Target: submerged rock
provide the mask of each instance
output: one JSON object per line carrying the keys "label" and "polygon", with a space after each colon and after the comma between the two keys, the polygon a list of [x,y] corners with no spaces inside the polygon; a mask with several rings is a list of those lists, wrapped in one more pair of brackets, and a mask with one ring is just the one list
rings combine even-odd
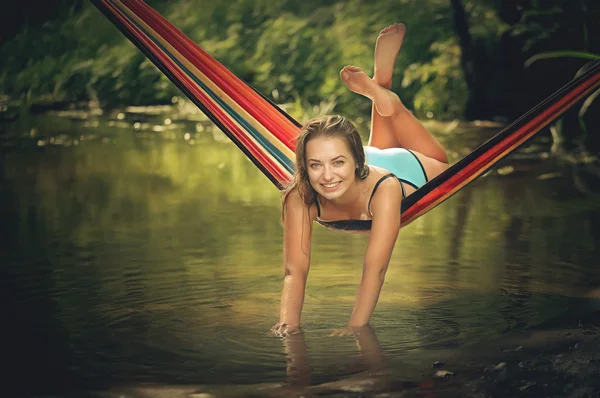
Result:
{"label": "submerged rock", "polygon": [[522,386],[518,389],[521,391],[525,391],[531,387],[536,385],[537,383],[534,381],[529,381],[531,382],[527,382],[524,386]]}
{"label": "submerged rock", "polygon": [[523,346],[519,346],[515,348],[508,348],[503,350],[503,352],[517,352],[523,349]]}
{"label": "submerged rock", "polygon": [[493,368],[491,369],[494,371],[500,371],[505,370],[506,366],[506,364],[505,362],[501,362]]}
{"label": "submerged rock", "polygon": [[454,376],[454,372],[443,370],[438,370],[434,375],[435,378],[447,379],[448,378]]}

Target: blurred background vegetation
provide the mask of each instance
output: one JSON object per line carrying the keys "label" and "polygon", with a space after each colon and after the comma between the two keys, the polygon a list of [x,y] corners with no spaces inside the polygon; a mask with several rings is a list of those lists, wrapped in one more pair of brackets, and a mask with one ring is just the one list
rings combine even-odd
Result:
{"label": "blurred background vegetation", "polygon": [[[307,0],[300,2],[289,0],[232,0],[228,3],[205,0],[147,0],[149,4],[235,73],[279,104],[287,104],[290,113],[301,121],[316,114],[334,112],[367,119],[370,111],[370,102],[349,92],[339,81],[338,72],[346,64],[357,65],[372,73],[374,41],[380,29],[394,22],[405,22],[409,31],[397,64],[393,88],[419,117],[440,120],[487,120],[512,121],[571,79],[589,61],[600,54],[600,2],[593,0],[382,0],[372,3],[359,0]],[[88,1],[48,0],[43,7],[34,7],[36,0],[26,0],[17,5],[10,5],[0,20],[0,97],[28,104],[66,106],[76,103],[106,108],[171,103],[172,97],[182,95],[175,86]],[[585,115],[585,128],[581,128],[576,108],[555,127],[556,140],[565,146],[582,148],[600,154],[600,140],[592,127],[600,125],[600,111],[588,111],[599,104],[592,104]],[[543,58],[526,64],[533,56],[555,51],[578,51],[580,55]]]}

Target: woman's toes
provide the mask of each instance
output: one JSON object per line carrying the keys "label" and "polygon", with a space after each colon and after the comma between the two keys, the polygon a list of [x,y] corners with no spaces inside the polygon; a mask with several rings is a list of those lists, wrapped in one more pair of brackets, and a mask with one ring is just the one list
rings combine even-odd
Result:
{"label": "woman's toes", "polygon": [[347,81],[350,76],[349,72],[348,72],[345,68],[340,71],[340,77],[341,77],[343,81]]}

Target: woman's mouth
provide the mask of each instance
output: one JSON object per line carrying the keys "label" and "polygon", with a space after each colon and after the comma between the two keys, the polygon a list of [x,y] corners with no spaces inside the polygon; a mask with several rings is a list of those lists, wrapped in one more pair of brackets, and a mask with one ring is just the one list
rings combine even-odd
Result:
{"label": "woman's mouth", "polygon": [[320,184],[324,187],[326,191],[332,191],[336,189],[341,183],[341,181],[337,182],[328,184]]}

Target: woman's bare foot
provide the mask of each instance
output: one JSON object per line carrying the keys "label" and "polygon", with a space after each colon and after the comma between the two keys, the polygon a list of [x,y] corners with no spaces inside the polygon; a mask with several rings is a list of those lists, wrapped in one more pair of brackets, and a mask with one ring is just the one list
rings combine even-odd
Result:
{"label": "woman's bare foot", "polygon": [[376,42],[374,57],[374,74],[373,79],[376,83],[385,88],[390,89],[392,84],[392,77],[395,61],[398,53],[401,47],[406,29],[404,24],[399,23],[388,26],[381,31]]}
{"label": "woman's bare foot", "polygon": [[397,95],[389,90],[380,86],[373,80],[361,69],[355,66],[345,66],[340,72],[340,77],[346,84],[350,90],[354,92],[370,98],[373,102],[378,113],[386,117],[390,116],[396,111],[396,106],[401,103]]}

